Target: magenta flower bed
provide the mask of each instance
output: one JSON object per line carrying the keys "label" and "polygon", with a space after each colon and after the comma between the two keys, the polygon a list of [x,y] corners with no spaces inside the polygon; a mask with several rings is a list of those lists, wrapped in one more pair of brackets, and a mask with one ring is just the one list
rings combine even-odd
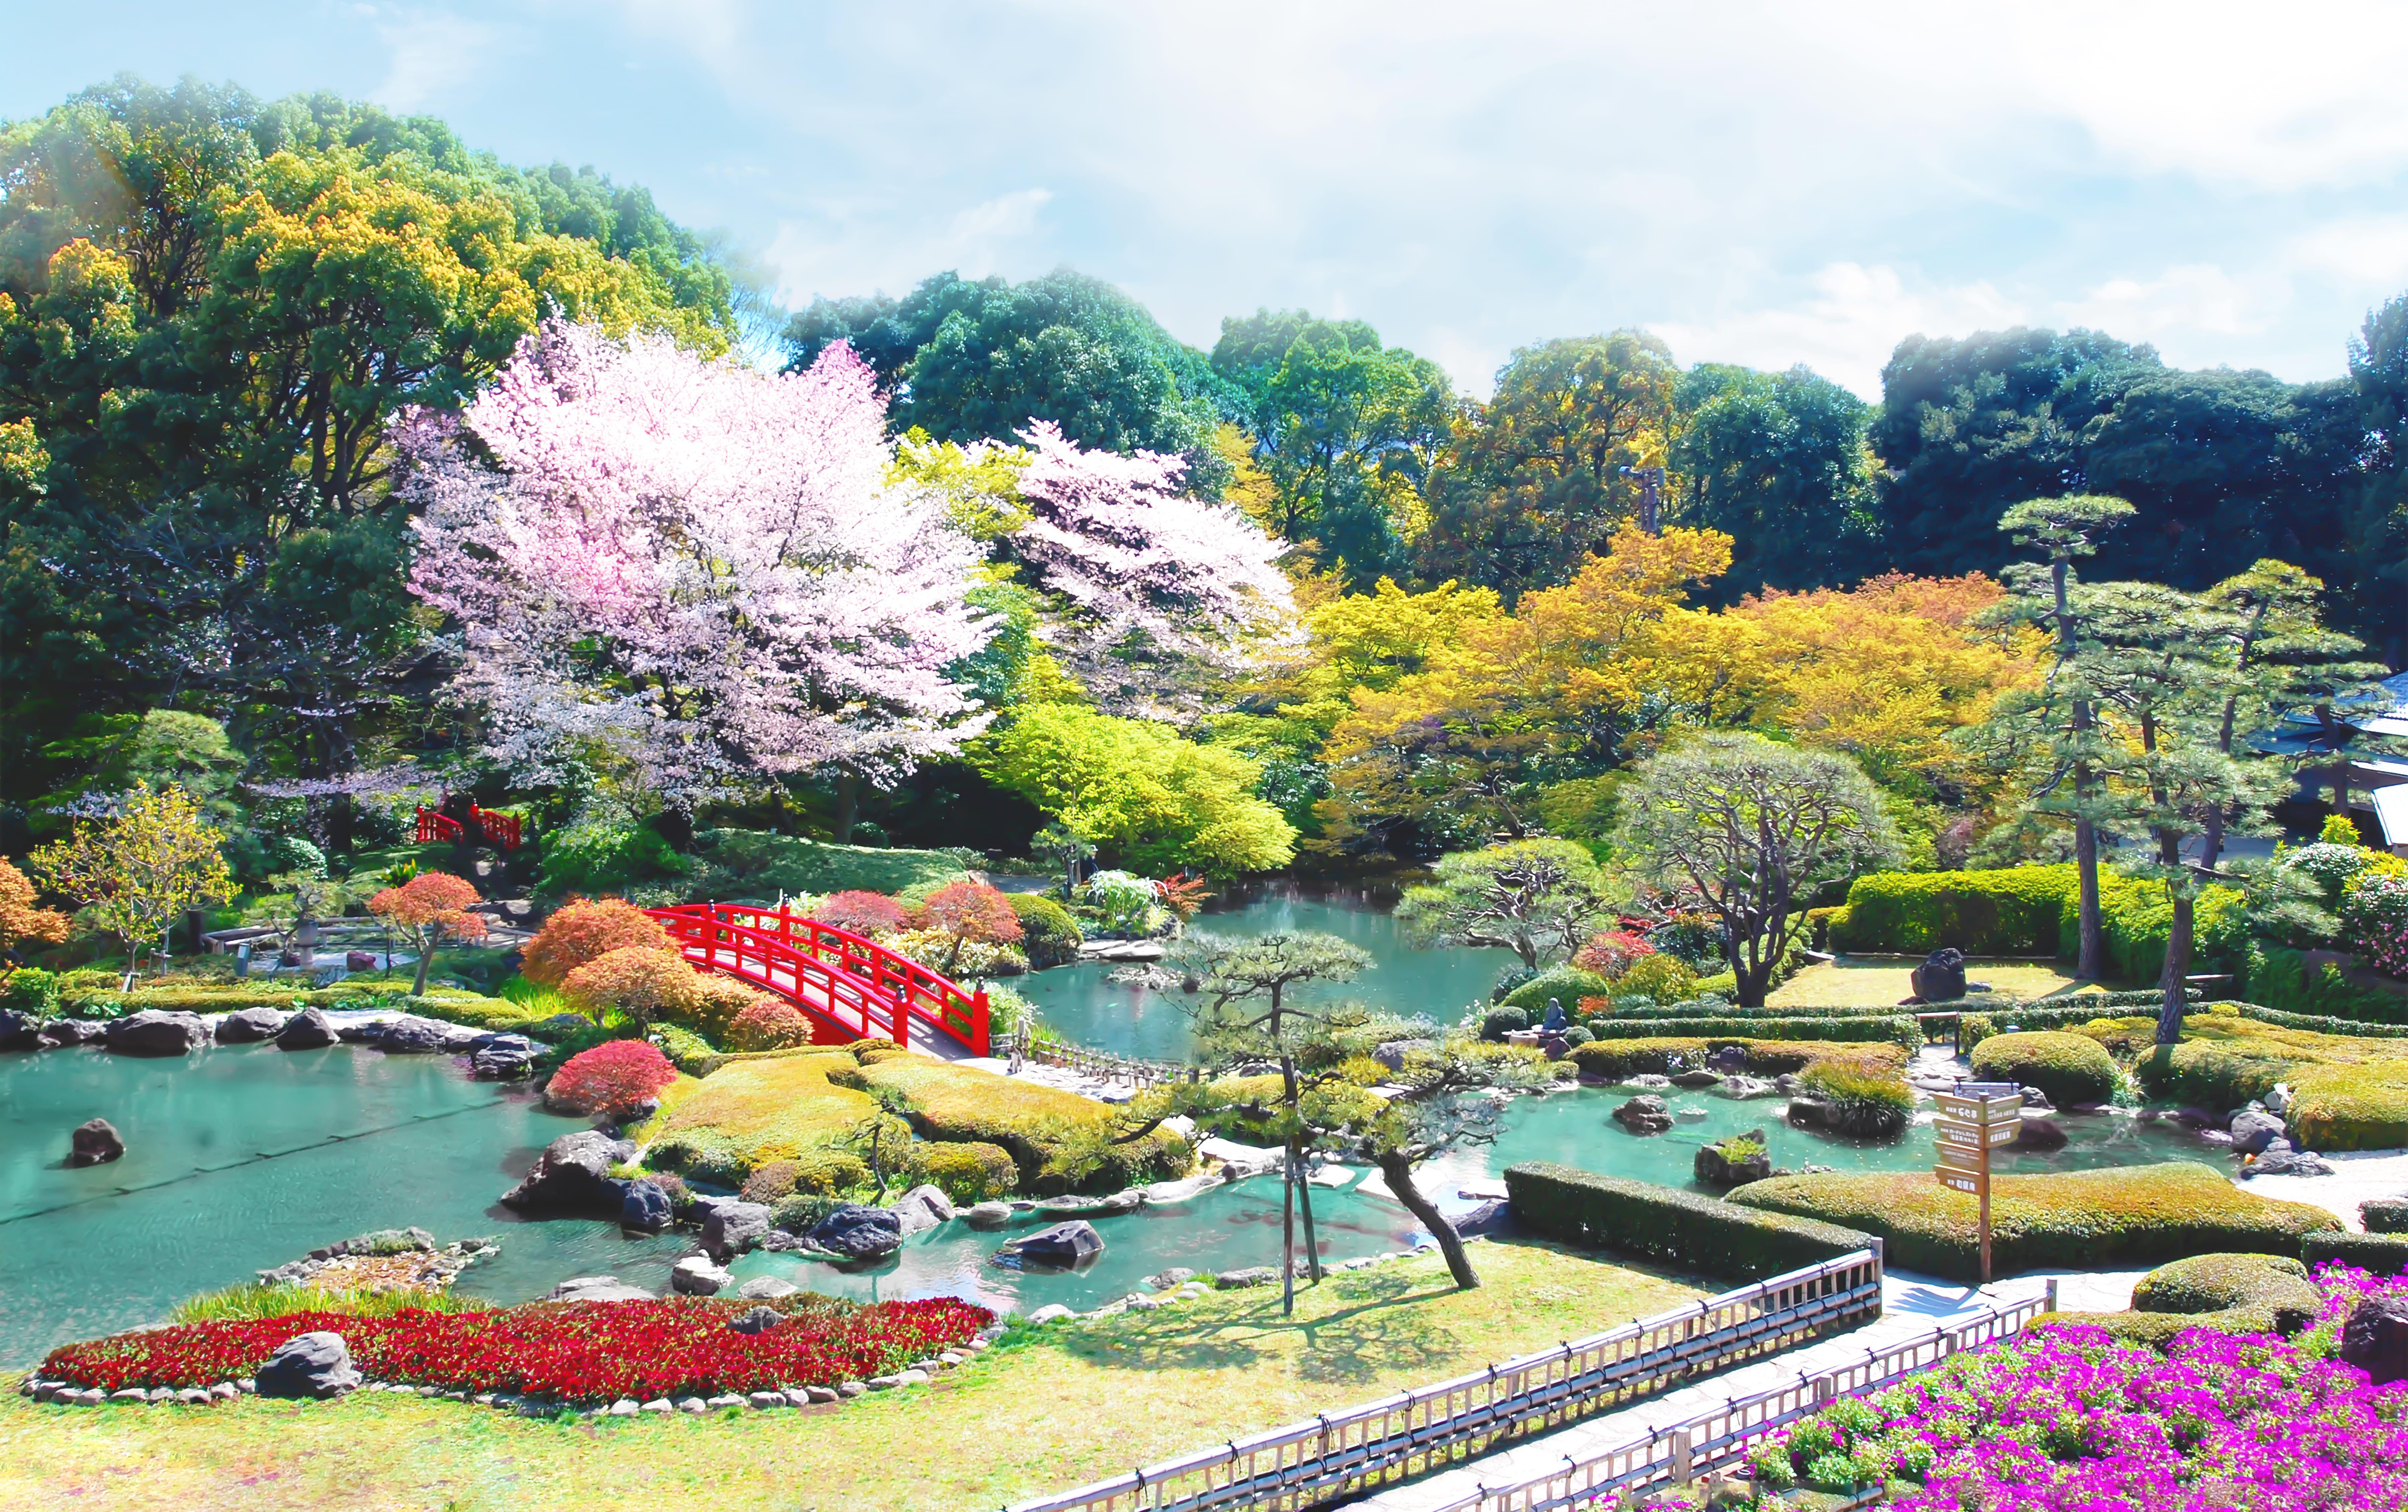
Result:
{"label": "magenta flower bed", "polygon": [[1758,1456],[1759,1472],[1832,1491],[1901,1479],[1917,1487],[1884,1504],[1901,1512],[2363,1512],[2408,1507],[2408,1383],[2373,1389],[2365,1374],[2329,1356],[2340,1319],[2368,1292],[2403,1290],[2403,1284],[2337,1265],[2317,1274],[2328,1299],[2320,1325],[2294,1341],[2186,1331],[2164,1355],[2143,1346],[2120,1345],[2096,1326],[2053,1325],[1992,1349],[1959,1357],[1907,1384],[1834,1408],[1790,1430]]}
{"label": "magenta flower bed", "polygon": [[444,1314],[410,1308],[387,1318],[313,1311],[264,1319],[183,1325],[119,1334],[53,1349],[40,1369],[48,1376],[103,1390],[199,1387],[251,1375],[281,1344],[304,1332],[323,1330],[342,1334],[357,1366],[367,1378],[473,1392],[513,1392],[582,1401],[734,1393],[870,1378],[965,1342],[995,1318],[989,1310],[951,1298],[864,1305],[812,1295],[778,1304],[786,1320],[757,1333],[739,1332],[728,1325],[738,1314],[759,1304],[692,1298],[611,1303],[540,1303],[480,1312]]}

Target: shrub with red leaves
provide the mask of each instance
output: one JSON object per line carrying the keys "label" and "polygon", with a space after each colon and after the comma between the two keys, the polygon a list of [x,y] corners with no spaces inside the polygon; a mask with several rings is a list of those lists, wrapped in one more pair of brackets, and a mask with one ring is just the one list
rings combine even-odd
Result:
{"label": "shrub with red leaves", "polygon": [[1618,978],[1634,961],[1657,953],[1655,946],[1636,934],[1625,929],[1596,932],[1573,958],[1572,964],[1609,979]]}
{"label": "shrub with red leaves", "polygon": [[680,956],[639,945],[617,948],[577,968],[561,985],[562,994],[575,1006],[599,1020],[607,1009],[616,1008],[641,1027],[659,1016],[688,1016],[705,1001],[704,979]]}
{"label": "shrub with red leaves", "polygon": [[949,976],[957,969],[965,943],[996,945],[1015,943],[1023,938],[1023,927],[1006,894],[989,885],[966,879],[935,890],[915,912],[910,921],[914,928],[935,930],[951,940],[951,947],[940,969]]}
{"label": "shrub with red leaves", "polygon": [[812,910],[811,916],[823,924],[867,938],[902,928],[908,912],[896,900],[867,890],[845,890],[831,894]]}
{"label": "shrub with red leaves", "polygon": [[525,947],[520,972],[530,982],[556,987],[562,985],[572,972],[611,951],[628,947],[645,947],[676,954],[680,947],[664,927],[624,900],[590,900],[577,898],[552,914]]}
{"label": "shrub with red leaves", "polygon": [[764,996],[738,1015],[727,1033],[727,1042],[738,1050],[758,1051],[794,1047],[813,1043],[813,1027],[810,1019],[791,1003]]}
{"label": "shrub with red leaves", "polygon": [[1201,876],[1191,876],[1182,871],[1156,884],[1158,897],[1165,907],[1182,920],[1192,920],[1200,910],[1202,903],[1211,896]]}
{"label": "shrub with red leaves", "polygon": [[882,1375],[964,1342],[994,1319],[989,1310],[952,1298],[860,1304],[808,1293],[767,1304],[787,1315],[777,1326],[749,1335],[728,1326],[738,1313],[764,1304],[751,1301],[691,1298],[610,1303],[544,1303],[453,1315],[409,1308],[386,1318],[322,1312],[140,1331],[56,1348],[40,1367],[46,1376],[105,1390],[203,1387],[253,1375],[280,1346],[301,1333],[323,1330],[342,1334],[356,1365],[368,1378],[470,1392],[512,1392],[588,1403],[824,1386]]}
{"label": "shrub with red leaves", "polygon": [[649,1100],[675,1080],[676,1070],[658,1048],[639,1039],[605,1042],[570,1058],[552,1075],[545,1093],[547,1102],[581,1115],[626,1111]]}

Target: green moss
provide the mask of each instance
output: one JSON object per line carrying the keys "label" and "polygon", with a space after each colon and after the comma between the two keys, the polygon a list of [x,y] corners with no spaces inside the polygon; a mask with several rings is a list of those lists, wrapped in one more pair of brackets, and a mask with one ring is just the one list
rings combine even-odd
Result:
{"label": "green moss", "polygon": [[968,1204],[1003,1197],[1014,1191],[1018,1183],[1018,1166],[1010,1152],[998,1145],[982,1142],[916,1145],[912,1153],[912,1178],[938,1186],[956,1204]]}
{"label": "green moss", "polygon": [[714,1073],[664,1116],[646,1162],[735,1187],[763,1165],[833,1147],[878,1108],[867,1093],[836,1085],[828,1075],[833,1069],[857,1069],[852,1056],[838,1048],[814,1054],[733,1060]]}
{"label": "green moss", "polygon": [[1977,1078],[2035,1087],[2059,1106],[2106,1103],[2111,1100],[2122,1081],[2114,1059],[2096,1039],[2063,1031],[2037,1031],[1998,1035],[1985,1040],[1974,1048],[1970,1060]]}
{"label": "green moss", "polygon": [[1913,1117],[1914,1091],[1894,1066],[1868,1058],[1836,1057],[1816,1061],[1805,1068],[1799,1078],[1801,1089],[1829,1105],[1831,1127],[1860,1137],[1893,1138],[1903,1131]]}
{"label": "green moss", "polygon": [[763,831],[717,828],[696,835],[698,867],[694,885],[708,897],[769,900],[779,897],[857,889],[892,894],[953,879],[983,862],[976,852],[961,849],[929,851],[839,845]]}
{"label": "green moss", "polygon": [[1582,1073],[1616,1082],[1640,1073],[1665,1074],[1674,1070],[1698,1068],[1711,1052],[1734,1047],[1742,1053],[1744,1070],[1753,1074],[1772,1075],[1799,1072],[1816,1061],[1837,1058],[1896,1072],[1903,1068],[1907,1052],[1896,1044],[1851,1042],[1671,1035],[1642,1038],[1601,1038],[1572,1050],[1570,1058]]}
{"label": "green moss", "polygon": [[1162,1129],[1128,1144],[1114,1144],[1115,1116],[1111,1108],[1074,1094],[900,1051],[863,1067],[861,1074],[867,1086],[894,1089],[904,1098],[915,1130],[933,1142],[991,1144],[1010,1152],[1021,1189],[1032,1191],[1109,1190],[1184,1174],[1194,1162],[1187,1142]]}
{"label": "green moss", "polygon": [[[2034,1269],[2101,1269],[2219,1251],[2299,1255],[2301,1235],[2341,1228],[2338,1219],[2320,1207],[2270,1200],[2243,1190],[2214,1168],[2190,1161],[2028,1176],[1994,1176],[1992,1208],[1995,1266],[2001,1274]],[[1730,1202],[1862,1229],[1885,1236],[1890,1265],[1966,1281],[1978,1278],[1978,1204],[1973,1197],[1941,1187],[1927,1172],[1779,1177],[1737,1188]]]}

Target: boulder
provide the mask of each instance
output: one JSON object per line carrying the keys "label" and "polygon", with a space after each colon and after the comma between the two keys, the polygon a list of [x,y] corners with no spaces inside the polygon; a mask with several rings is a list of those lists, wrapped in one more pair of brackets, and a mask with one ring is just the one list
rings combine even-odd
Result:
{"label": "boulder", "polygon": [[676,1262],[671,1271],[671,1289],[679,1294],[707,1296],[715,1295],[732,1281],[732,1275],[706,1256],[687,1256]]}
{"label": "boulder", "polygon": [[125,1147],[122,1136],[107,1119],[95,1117],[76,1128],[71,1134],[71,1145],[68,1163],[71,1167],[83,1167],[113,1161],[122,1157]]}
{"label": "boulder", "polygon": [[1487,1200],[1454,1218],[1452,1224],[1459,1237],[1468,1238],[1498,1234],[1510,1230],[1512,1220],[1510,1206],[1505,1201]]}
{"label": "boulder", "polygon": [[449,1027],[416,1018],[402,1018],[386,1026],[374,1042],[379,1048],[388,1054],[438,1054],[450,1048],[451,1035]]}
{"label": "boulder", "polygon": [[1613,1111],[1612,1116],[1633,1134],[1651,1135],[1665,1132],[1672,1127],[1673,1120],[1664,1098],[1653,1095],[1643,1095],[1631,1099]]}
{"label": "boulder", "polygon": [[1639,1073],[1627,1078],[1619,1085],[1654,1090],[1669,1089],[1673,1086],[1669,1076],[1656,1073]]}
{"label": "boulder", "polygon": [[740,1284],[736,1292],[738,1298],[747,1300],[773,1300],[796,1294],[799,1289],[791,1282],[773,1276],[756,1276]]}
{"label": "boulder", "polygon": [[[42,1022],[36,1033],[38,1047],[60,1047],[79,1045],[101,1041],[105,1036],[107,1025],[103,1022],[73,1019],[52,1019]],[[0,1047],[33,1048],[36,1045],[18,1044],[13,1046],[0,1045]]]}
{"label": "boulder", "polygon": [[2372,1296],[2359,1303],[2349,1315],[2342,1332],[2340,1356],[2344,1362],[2365,1371],[2376,1387],[2408,1378],[2408,1298],[2394,1296]]}
{"label": "boulder", "polygon": [[1932,951],[1911,973],[1911,981],[1915,996],[1925,1003],[1947,1002],[1962,999],[1966,993],[1965,956],[1950,946]]}
{"label": "boulder", "polygon": [[1280,1272],[1274,1267],[1262,1266],[1239,1269],[1221,1273],[1214,1277],[1214,1285],[1221,1289],[1241,1289],[1275,1283],[1279,1280]]}
{"label": "boulder", "polygon": [[524,1178],[500,1199],[503,1204],[521,1211],[565,1210],[615,1216],[624,1209],[627,1183],[610,1177],[608,1173],[624,1147],[602,1133],[587,1130],[563,1135],[549,1145]]}
{"label": "boulder", "polygon": [[2070,1138],[2062,1127],[2048,1117],[2027,1115],[2023,1117],[2017,1137],[2014,1142],[2013,1147],[2025,1150],[2052,1151],[2064,1148]]}
{"label": "boulder", "polygon": [[2055,1106],[2045,1092],[2037,1087],[2024,1086],[2019,1088],[2019,1096],[2024,1108],[2046,1112],[2055,1110]]}
{"label": "boulder", "polygon": [[639,1300],[655,1300],[655,1293],[621,1282],[614,1275],[573,1278],[559,1284],[549,1294],[551,1300],[579,1302],[608,1302]]}
{"label": "boulder", "polygon": [[891,1204],[891,1210],[897,1215],[903,1235],[909,1236],[933,1229],[955,1217],[955,1209],[942,1190],[932,1185],[924,1184],[912,1188]]}
{"label": "boulder", "polygon": [[209,1031],[197,1014],[154,1010],[144,1010],[111,1022],[106,1033],[105,1046],[112,1053],[152,1057],[183,1056],[209,1043]]}
{"label": "boulder", "polygon": [[805,1235],[814,1246],[856,1261],[882,1259],[900,1247],[904,1238],[899,1217],[891,1210],[850,1203],[835,1208]]}
{"label": "boulder", "polygon": [[998,1200],[977,1203],[960,1215],[971,1227],[979,1229],[993,1229],[1001,1227],[1011,1219],[1014,1211],[1010,1203]]}
{"label": "boulder", "polygon": [[729,1321],[728,1326],[733,1331],[747,1334],[756,1334],[767,1332],[785,1320],[786,1315],[774,1308],[767,1306],[755,1306],[738,1315]]}
{"label": "boulder", "polygon": [[1372,1058],[1385,1069],[1394,1072],[1401,1070],[1408,1055],[1435,1048],[1436,1042],[1426,1037],[1384,1042],[1375,1046],[1372,1052]]}
{"label": "boulder", "polygon": [[1694,1178],[1708,1185],[1727,1188],[1768,1178],[1773,1174],[1765,1130],[1759,1129],[1717,1144],[1703,1145],[1698,1150],[1694,1163]]}
{"label": "boulder", "polygon": [[345,1341],[337,1332],[320,1331],[300,1334],[279,1346],[269,1361],[253,1374],[257,1395],[265,1398],[329,1398],[358,1388],[364,1379],[351,1362]]}
{"label": "boulder", "polygon": [[496,1081],[523,1079],[531,1074],[536,1063],[536,1053],[531,1049],[510,1049],[495,1045],[475,1051],[470,1058],[471,1074],[474,1079]]}
{"label": "boulder", "polygon": [[1156,1290],[1168,1290],[1179,1287],[1195,1278],[1197,1273],[1190,1268],[1173,1267],[1144,1278],[1144,1284]]}
{"label": "boulder", "polygon": [[1007,1246],[1024,1264],[1060,1269],[1069,1269],[1102,1253],[1105,1242],[1091,1224],[1082,1220],[1071,1220],[1038,1231]]}
{"label": "boulder", "polygon": [[218,1019],[215,1028],[215,1037],[219,1044],[239,1044],[257,1043],[275,1039],[284,1027],[287,1015],[276,1009],[265,1006],[253,1006],[224,1015]]}
{"label": "boulder", "polygon": [[1739,1045],[1723,1045],[1711,1052],[1707,1058],[1707,1068],[1728,1075],[1744,1072],[1747,1068],[1746,1050]]}
{"label": "boulder", "polygon": [[671,1200],[666,1190],[655,1182],[640,1178],[630,1182],[622,1203],[619,1222],[624,1230],[656,1233],[667,1229],[673,1217]]}
{"label": "boulder", "polygon": [[1709,1088],[1718,1086],[1724,1078],[1714,1072],[1706,1070],[1690,1070],[1678,1073],[1670,1077],[1670,1085],[1675,1087],[1693,1090]]}
{"label": "boulder", "polygon": [[339,1043],[340,1036],[323,1012],[314,1007],[304,1010],[286,1022],[274,1039],[279,1049],[290,1051],[328,1047]]}
{"label": "boulder", "polygon": [[2282,1119],[2259,1108],[2247,1108],[2234,1115],[2229,1124],[2233,1148],[2242,1154],[2258,1154],[2265,1150],[2272,1142],[2284,1137],[2286,1129]]}
{"label": "boulder", "polygon": [[352,972],[369,972],[377,968],[376,956],[372,952],[352,950],[345,953],[345,971]]}
{"label": "boulder", "polygon": [[2305,1176],[2329,1175],[2334,1169],[2318,1155],[2296,1150],[2288,1140],[2277,1139],[2269,1143],[2264,1150],[2246,1166],[2243,1174],[2249,1176],[2285,1174]]}
{"label": "boulder", "polygon": [[1772,1080],[1740,1074],[1726,1077],[1714,1090],[1719,1095],[1735,1100],[1748,1100],[1774,1095],[1778,1089]]}
{"label": "boulder", "polygon": [[718,1204],[704,1218],[701,1238],[705,1248],[722,1260],[755,1246],[772,1227],[773,1209],[763,1203],[737,1202]]}
{"label": "boulder", "polygon": [[0,1011],[0,1050],[36,1050],[43,1047],[44,1043],[39,1030],[39,1021],[31,1015],[14,1011]]}

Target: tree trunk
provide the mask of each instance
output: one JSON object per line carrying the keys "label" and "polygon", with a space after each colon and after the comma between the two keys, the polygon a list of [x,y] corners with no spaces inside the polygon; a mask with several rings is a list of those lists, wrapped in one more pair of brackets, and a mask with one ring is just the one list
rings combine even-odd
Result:
{"label": "tree trunk", "polygon": [[1324,1277],[1318,1251],[1314,1219],[1311,1203],[1309,1174],[1305,1166],[1300,1139],[1292,1139],[1289,1145],[1290,1169],[1295,1173],[1295,1182],[1302,1221],[1308,1277],[1316,1286]]}
{"label": "tree trunk", "polygon": [[1375,1158],[1386,1186],[1411,1214],[1431,1232],[1459,1289],[1478,1289],[1482,1282],[1470,1263],[1465,1244],[1453,1226],[1413,1182],[1412,1162],[1402,1152],[1385,1151]]}
{"label": "tree trunk", "polygon": [[2104,940],[2099,885],[2099,845],[2096,827],[2088,818],[2077,818],[2075,826],[2076,857],[2079,889],[2079,938],[2076,978],[2094,982],[2103,974]]}
{"label": "tree trunk", "polygon": [[2168,1046],[2180,1042],[2186,1004],[2186,981],[2188,972],[2194,942],[2194,901],[2186,891],[2172,898],[2172,917],[2161,977],[2162,1003],[2156,1042]]}
{"label": "tree trunk", "polygon": [[860,780],[858,774],[851,770],[839,768],[835,780],[836,813],[834,824],[836,843],[850,844],[850,838],[857,819]]}
{"label": "tree trunk", "polygon": [[1296,1188],[1294,1167],[1292,1161],[1284,1170],[1283,1191],[1283,1242],[1282,1258],[1283,1316],[1292,1315],[1294,1300],[1295,1205]]}
{"label": "tree trunk", "polygon": [[[413,996],[423,996],[426,990],[433,952],[433,944],[431,941],[420,943],[412,992]],[[388,965],[390,961],[390,953],[388,949]]]}

